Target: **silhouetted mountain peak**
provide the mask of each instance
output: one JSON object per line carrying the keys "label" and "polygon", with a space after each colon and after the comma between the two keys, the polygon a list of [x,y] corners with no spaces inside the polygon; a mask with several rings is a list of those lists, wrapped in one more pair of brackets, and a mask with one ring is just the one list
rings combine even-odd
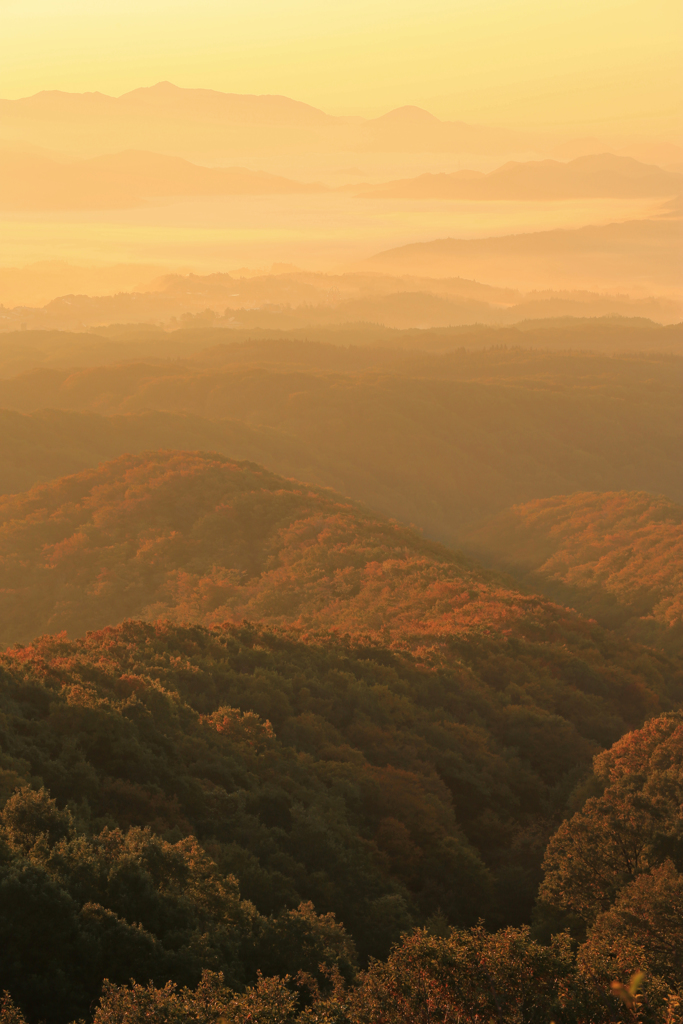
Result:
{"label": "silhouetted mountain peak", "polygon": [[209,121],[217,119],[228,121],[258,123],[307,124],[336,123],[338,119],[308,104],[280,95],[230,94],[208,89],[185,89],[167,81],[162,81],[151,86],[138,88],[115,98],[99,92],[75,93],[56,90],[40,92],[32,96],[16,100],[0,100],[0,107],[7,113],[26,111],[39,117],[48,114],[53,117],[68,119],[104,109],[117,114],[145,114],[152,107],[156,114],[191,117]]}
{"label": "silhouetted mountain peak", "polygon": [[396,108],[377,118],[373,119],[375,124],[391,124],[397,126],[422,126],[429,125],[433,126],[443,124],[440,120],[430,113],[422,108],[412,105],[406,105],[401,107]]}

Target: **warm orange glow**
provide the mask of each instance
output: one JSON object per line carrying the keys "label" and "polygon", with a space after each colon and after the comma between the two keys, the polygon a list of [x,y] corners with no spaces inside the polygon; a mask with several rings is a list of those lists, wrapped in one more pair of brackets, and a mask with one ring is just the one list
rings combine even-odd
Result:
{"label": "warm orange glow", "polygon": [[3,26],[0,43],[1,95],[15,97],[50,88],[118,93],[165,78],[185,87],[203,86],[229,92],[278,93],[294,96],[337,114],[378,115],[391,106],[417,102],[442,117],[561,128],[574,133],[649,134],[673,136],[682,81],[680,69],[681,14],[678,0],[616,2],[612,0],[581,0],[560,4],[534,0],[352,0],[330,5],[307,1],[257,0],[249,5],[206,0],[191,4],[156,0],[102,0],[96,6],[83,0],[2,0]]}
{"label": "warm orange glow", "polygon": [[[458,259],[409,261],[399,272],[438,279],[454,275],[502,288],[605,291],[630,298],[653,296],[663,319],[676,317],[678,297],[678,199],[683,179],[683,149],[679,135],[682,88],[678,3],[589,0],[555,6],[538,0],[352,1],[330,7],[303,0],[238,5],[199,0],[197,4],[68,0],[57,8],[44,0],[3,0],[0,99],[0,305],[40,304],[66,286],[104,293],[144,286],[160,271],[229,272],[241,267],[262,275],[276,262],[324,273],[394,266],[386,250],[442,239],[498,238],[627,222],[648,225],[623,230],[619,243],[596,236],[580,256],[571,236],[529,242],[535,258],[507,257],[506,243],[489,243],[483,255],[466,248]],[[274,303],[275,284],[260,295],[261,303]],[[436,325],[424,307],[417,322]],[[162,322],[178,312],[169,308],[160,314]],[[56,261],[64,270],[39,269]]]}

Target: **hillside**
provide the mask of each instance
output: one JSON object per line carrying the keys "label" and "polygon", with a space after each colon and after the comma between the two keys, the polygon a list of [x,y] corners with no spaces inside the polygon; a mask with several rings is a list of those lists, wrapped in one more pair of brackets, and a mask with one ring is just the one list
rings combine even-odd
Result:
{"label": "hillside", "polygon": [[[535,596],[527,596],[453,552],[332,492],[284,479],[250,463],[238,463],[217,454],[158,452],[122,458],[1,501],[2,545],[1,587],[3,642],[25,641],[40,633],[66,630],[73,636],[132,617],[213,623],[247,620],[311,630],[331,629],[378,636],[427,660],[448,661],[453,646],[487,636],[529,644],[529,659],[540,667],[555,643],[583,651],[580,657],[602,663],[611,641],[574,614]],[[636,709],[644,696],[632,693]]]}
{"label": "hillside", "polygon": [[[440,908],[454,923],[473,921],[483,912],[493,921],[523,921],[530,912],[543,845],[595,751],[681,697],[682,674],[666,657],[618,642],[555,606],[496,587],[454,560],[409,556],[367,565],[368,557],[390,554],[390,524],[370,523],[343,538],[343,512],[336,516],[336,537],[281,549],[278,568],[251,577],[240,567],[275,544],[242,545],[242,559],[234,529],[225,537],[237,554],[222,576],[247,576],[246,586],[261,588],[261,615],[282,618],[282,609],[265,608],[265,600],[304,595],[317,630],[307,641],[245,627],[207,630],[164,623],[130,623],[70,642],[62,635],[6,652],[2,664],[8,714],[3,742],[4,785],[10,790],[23,779],[46,785],[60,802],[76,798],[92,827],[150,825],[161,834],[196,834],[226,870],[236,871],[245,894],[265,913],[311,898],[319,911],[334,910],[367,952],[387,940],[367,927],[366,901],[392,894],[404,896],[376,921],[377,933]],[[119,569],[109,568],[109,613],[118,574],[132,591],[141,577],[133,561],[149,562],[155,531],[148,528],[127,560],[121,546],[131,518],[123,517],[114,546]],[[318,627],[325,620],[365,625],[363,598],[386,606],[388,626],[380,642],[327,634]],[[88,568],[80,573],[81,614],[92,619],[103,607],[104,567],[98,567],[97,587],[87,588]],[[227,732],[228,751],[202,751],[205,729]],[[427,854],[430,837],[439,838],[431,853],[436,874],[411,873]],[[353,831],[380,844],[387,856],[371,866],[375,851],[351,836]],[[404,592],[394,609],[386,578],[400,579]],[[288,595],[271,586],[287,559]],[[201,519],[175,541],[178,548],[201,533]],[[205,602],[218,567],[198,587]],[[301,517],[285,527],[289,534],[312,524]],[[75,586],[65,585],[65,604],[75,604]],[[453,888],[451,868],[470,880]],[[355,564],[359,594],[349,599]],[[164,568],[157,557],[154,570],[162,586]],[[330,834],[313,843],[311,829]],[[330,843],[338,849],[329,867]],[[36,724],[21,726],[34,713]],[[273,757],[252,758],[272,749]]]}
{"label": "hillside", "polygon": [[636,492],[582,493],[539,500],[509,509],[470,534],[471,546],[490,561],[558,601],[571,606],[634,639],[678,650],[683,649],[683,507],[660,496]]}
{"label": "hillside", "polygon": [[[313,643],[248,627],[212,630],[133,622],[73,641],[51,636],[0,655],[0,690],[3,796],[27,781],[33,788],[16,790],[1,811],[0,931],[12,934],[12,956],[0,959],[0,980],[33,1020],[68,1021],[91,1010],[105,977],[118,984],[172,981],[195,988],[207,967],[237,992],[263,975],[310,972],[328,992],[324,972],[337,967],[342,982],[355,976],[355,938],[361,955],[385,955],[400,933],[424,922],[439,936],[484,914],[491,925],[528,917],[547,836],[557,827],[568,792],[589,769],[591,753],[625,730],[623,692],[639,689],[652,714],[667,666],[642,653],[628,666],[576,662],[561,645],[547,650],[545,686],[527,657],[534,645],[518,646],[515,679],[501,687],[501,642],[464,644],[448,668],[426,669],[383,648],[330,637]],[[632,704],[633,724],[646,710]]]}
{"label": "hillside", "polygon": [[566,163],[553,160],[508,163],[488,173],[469,170],[462,170],[449,174],[424,174],[419,177],[358,189],[357,196],[365,199],[398,198],[414,199],[431,198],[496,200],[503,199],[528,200],[576,198],[580,197],[657,196],[667,197],[679,193],[683,187],[683,175],[642,163],[629,157],[602,154],[579,157]]}
{"label": "hillside", "polygon": [[[197,985],[203,967],[221,971],[236,990],[265,974],[338,967],[349,980],[356,956],[385,955],[402,933],[422,923],[444,935],[450,925],[518,925],[530,919],[545,845],[583,784],[593,755],[648,718],[679,705],[683,696],[683,670],[670,657],[615,637],[560,606],[515,590],[509,582],[344,498],[214,454],[160,452],[130,456],[0,501],[0,614],[6,642],[55,631],[0,654],[0,799],[10,797],[1,815],[0,930],[6,905],[23,907],[12,961],[0,960],[0,978],[34,1019],[69,1020],[98,996],[101,979]],[[39,943],[49,905],[55,922]],[[30,879],[32,902],[26,904],[24,881]],[[160,620],[117,622],[130,616]]]}
{"label": "hillside", "polygon": [[387,628],[406,636],[475,629],[485,622],[491,628],[532,629],[537,603],[487,580],[456,555],[334,494],[281,478],[251,463],[238,463],[217,454],[165,451],[121,458],[19,495],[5,497],[1,502],[3,642],[24,641],[41,632],[67,630],[72,636],[131,617],[213,622],[248,618],[273,624],[374,631]]}
{"label": "hillside", "polygon": [[[569,719],[540,714],[535,735],[528,730],[531,705],[506,704],[506,694],[463,672],[464,661],[450,670],[422,670],[387,650],[325,638],[324,645],[248,628],[211,630],[132,622],[74,642],[52,636],[0,656],[3,797],[18,786],[0,811],[0,933],[11,937],[11,955],[0,958],[0,981],[22,1010],[5,994],[1,1010],[3,1024],[82,1019],[102,993],[95,1021],[152,1019],[214,1021],[219,1010],[231,1020],[311,1021],[310,1001],[317,1019],[369,1024],[371,1009],[393,1007],[398,1024],[411,1024],[427,986],[438,1009],[492,1007],[491,970],[515,1006],[541,1024],[560,1002],[570,1024],[613,1020],[606,984],[646,963],[644,1021],[655,1024],[680,978],[677,904],[681,879],[667,855],[680,818],[675,770],[681,750],[681,713],[659,716],[594,759],[597,780],[586,779],[569,804],[594,787],[605,795],[591,799],[551,837],[544,863],[544,913],[573,911],[576,925],[593,924],[576,957],[564,935],[540,947],[523,927],[493,932],[452,927],[486,911],[489,925],[525,917],[535,886],[542,847],[562,812],[555,778],[585,772],[590,745],[570,723],[577,703],[565,700]],[[358,975],[354,937],[362,954],[385,953],[402,932],[388,959]],[[269,976],[304,971],[294,986]],[[629,858],[635,821],[641,857]],[[469,965],[467,970],[442,972],[442,962]],[[337,907],[345,928],[322,908]],[[614,671],[602,696],[614,689]]]}
{"label": "hillside", "polygon": [[[646,1024],[655,1024],[677,976],[678,955],[660,947],[662,927],[676,928],[676,872],[664,858],[679,819],[673,769],[680,758],[675,733],[683,692],[681,659],[638,645],[491,572],[344,497],[214,453],[160,451],[131,455],[0,501],[0,616],[6,641],[26,640],[0,654],[0,932],[11,955],[0,956],[0,987],[10,991],[31,1024],[84,1020],[103,993],[97,1024],[164,1018],[202,1021],[263,1019],[311,1024],[310,1001],[315,1019],[370,1024],[376,1009],[398,1003],[400,1024],[416,1019],[404,995],[433,985],[437,1007],[490,1006],[479,968],[490,961],[527,1020],[531,979],[539,1024],[572,994],[571,1023],[611,1020],[605,981],[648,957]],[[556,503],[548,534],[572,516],[613,550],[634,535],[644,557],[620,579],[628,598],[646,557],[663,592],[670,583],[676,508],[646,496],[583,496],[571,514]],[[28,449],[40,434],[83,453],[144,434],[225,429],[239,445],[278,436],[237,423],[217,424],[169,413],[110,417],[47,411],[30,417],[4,412],[4,439],[20,462],[15,439],[23,428]],[[585,801],[603,788],[589,773],[592,756],[605,777],[632,772],[651,805],[629,804],[627,827],[648,843],[648,860],[629,875],[615,859],[604,817],[623,830],[619,800],[633,798],[633,781]],[[541,946],[527,930],[547,851],[539,933],[573,926],[580,941],[595,915],[585,896],[585,822],[592,838],[588,857],[613,884],[586,939],[574,953],[568,936]],[[557,358],[505,352],[437,357],[453,374],[493,372],[522,384],[534,364],[536,389]],[[623,362],[619,387],[642,378],[642,366]],[[366,353],[319,351],[318,361],[368,358]],[[469,967],[438,982],[441,958]],[[1,1024],[22,1024],[23,1018],[5,998]],[[565,379],[586,386],[586,356]],[[271,975],[297,977],[290,989]],[[635,928],[637,949],[623,940]]]}
{"label": "hillside", "polygon": [[[512,505],[576,491],[645,490],[681,502],[683,436],[678,414],[683,370],[680,358],[669,356],[621,356],[513,351],[432,354],[379,352],[266,341],[239,346],[217,346],[194,365],[169,360],[159,364],[129,363],[74,371],[43,368],[0,382],[0,407],[26,413],[49,409],[125,418],[112,423],[67,417],[54,435],[50,419],[8,419],[9,438],[23,439],[21,463],[8,451],[4,461],[13,480],[44,480],[44,451],[56,458],[63,435],[63,451],[80,460],[84,444],[89,450],[84,466],[138,447],[131,429],[136,421],[152,447],[198,447],[256,460],[276,472],[328,487],[410,524],[447,543],[457,543],[466,529]],[[178,414],[201,418],[201,424],[178,423]],[[187,345],[206,340],[207,334],[187,334]],[[148,426],[137,416],[165,413]],[[91,440],[77,435],[93,430]]]}

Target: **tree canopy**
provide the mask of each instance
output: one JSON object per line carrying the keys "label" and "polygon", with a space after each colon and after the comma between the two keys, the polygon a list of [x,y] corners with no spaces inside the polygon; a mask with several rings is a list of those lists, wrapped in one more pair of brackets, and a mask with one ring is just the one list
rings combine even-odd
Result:
{"label": "tree canopy", "polygon": [[638,492],[611,492],[562,495],[513,507],[472,532],[468,543],[490,562],[510,572],[527,585],[564,604],[568,604],[634,640],[654,644],[679,653],[683,650],[683,507],[661,496]]}

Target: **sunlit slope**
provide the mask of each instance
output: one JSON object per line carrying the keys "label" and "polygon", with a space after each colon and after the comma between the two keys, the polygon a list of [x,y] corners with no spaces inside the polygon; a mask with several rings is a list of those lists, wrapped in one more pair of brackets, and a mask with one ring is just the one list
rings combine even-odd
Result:
{"label": "sunlit slope", "polygon": [[663,497],[639,492],[617,492],[609,493],[581,493],[535,501],[507,510],[471,534],[471,545],[500,566],[522,577],[526,583],[561,601],[638,640],[680,649],[683,643],[683,507]]}
{"label": "sunlit slope", "polygon": [[[240,422],[250,429],[251,447],[230,450],[240,433],[227,426],[225,435],[207,425],[183,435],[174,419],[166,436],[162,420],[148,437],[154,446],[210,447],[226,454],[252,458],[281,473],[333,488],[448,542],[456,542],[464,528],[514,504],[580,490],[646,490],[683,500],[683,428],[679,417],[682,361],[672,356],[622,357],[512,352],[457,354],[422,357],[406,353],[367,372],[343,372],[344,360],[367,359],[368,355],[314,349],[310,356],[301,348],[292,351],[299,364],[289,369],[224,363],[232,354],[215,350],[208,366],[126,364],[74,372],[42,369],[0,383],[0,407],[29,412],[47,408],[118,416],[153,411]],[[124,419],[118,426],[120,448],[92,445],[90,458],[96,460],[126,451],[131,432]],[[35,439],[36,449],[56,450],[48,425],[34,419],[25,428]],[[65,445],[79,447],[77,424],[65,428]],[[307,359],[332,362],[328,371],[304,369]],[[277,351],[264,349],[260,356],[277,360]]]}
{"label": "sunlit slope", "polygon": [[482,615],[499,626],[519,620],[537,604],[493,584],[457,556],[335,494],[283,479],[251,463],[238,463],[216,454],[158,452],[122,458],[2,500],[3,552],[4,640],[22,640],[47,630],[66,629],[73,635],[133,616],[209,622],[247,618],[274,623],[375,631],[385,628],[425,631],[433,615],[451,628],[467,630],[482,623]]}
{"label": "sunlit slope", "polygon": [[617,690],[625,704],[619,715],[636,715],[654,698],[647,695],[654,684],[664,703],[676,676],[657,656],[635,655],[575,614],[543,599],[522,594],[460,556],[334,494],[280,478],[251,463],[238,463],[214,454],[160,452],[126,457],[1,501],[2,530],[1,597],[3,641],[25,641],[38,634],[66,630],[73,636],[133,617],[207,623],[248,620],[312,630],[329,629],[372,635],[397,648],[446,665],[459,650],[483,643],[484,661],[494,648],[513,672],[503,653],[523,650],[534,677],[556,672],[548,666],[572,651],[570,660],[589,692],[601,692],[597,679],[608,663],[628,673],[632,658],[649,657],[654,675],[644,687],[624,678]]}

